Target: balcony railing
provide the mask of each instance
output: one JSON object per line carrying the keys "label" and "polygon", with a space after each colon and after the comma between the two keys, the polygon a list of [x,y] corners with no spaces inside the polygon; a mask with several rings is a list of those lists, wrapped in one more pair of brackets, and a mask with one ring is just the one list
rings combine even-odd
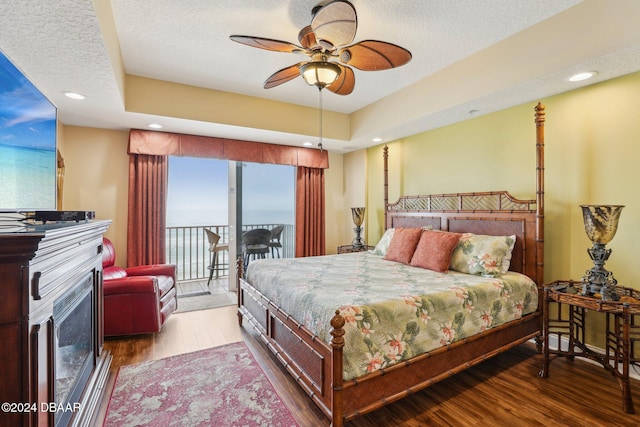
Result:
{"label": "balcony railing", "polygon": [[[196,226],[166,227],[166,254],[167,262],[176,265],[177,281],[204,280],[209,278],[209,268],[211,257],[208,241],[204,229],[209,229],[221,236],[219,244],[229,243],[229,227],[225,225],[212,225],[208,226]],[[292,258],[295,254],[295,226],[286,223],[281,238],[280,256],[284,258]],[[230,255],[228,251],[221,251],[217,253],[219,258],[217,263],[221,270],[216,273],[221,277],[228,276],[228,271],[230,264],[229,260],[237,258]],[[259,228],[271,229],[280,224],[252,224],[241,227],[243,231]]]}

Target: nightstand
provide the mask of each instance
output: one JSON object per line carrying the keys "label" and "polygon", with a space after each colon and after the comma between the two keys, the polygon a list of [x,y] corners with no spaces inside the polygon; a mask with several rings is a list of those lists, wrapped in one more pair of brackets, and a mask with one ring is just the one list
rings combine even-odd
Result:
{"label": "nightstand", "polygon": [[374,246],[364,245],[360,247],[356,247],[352,245],[342,245],[337,248],[337,253],[339,254],[350,253],[366,251],[374,249]]}
{"label": "nightstand", "polygon": [[[616,285],[612,291],[620,297],[618,301],[603,300],[598,297],[580,295],[583,286],[582,282],[567,280],[569,281],[557,281],[545,286],[543,300],[543,365],[539,375],[546,379],[549,375],[549,367],[551,356],[568,358],[581,357],[592,360],[600,364],[616,378],[622,391],[623,410],[627,413],[634,413],[629,380],[629,371],[630,365],[640,366],[640,356],[635,354],[634,347],[640,340],[640,291]],[[605,353],[595,352],[585,343],[586,329],[586,310],[604,313],[606,322],[605,331]],[[557,303],[557,308],[552,315],[549,308],[551,302]],[[550,350],[549,345],[550,336],[555,342],[556,349]]]}

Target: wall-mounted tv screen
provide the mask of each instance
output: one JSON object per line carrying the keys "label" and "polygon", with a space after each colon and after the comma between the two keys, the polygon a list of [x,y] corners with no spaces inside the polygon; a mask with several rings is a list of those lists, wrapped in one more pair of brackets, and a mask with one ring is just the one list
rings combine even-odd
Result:
{"label": "wall-mounted tv screen", "polygon": [[56,209],[56,138],[57,110],[55,105],[49,101],[6,55],[0,49],[0,211],[11,211],[52,210]]}

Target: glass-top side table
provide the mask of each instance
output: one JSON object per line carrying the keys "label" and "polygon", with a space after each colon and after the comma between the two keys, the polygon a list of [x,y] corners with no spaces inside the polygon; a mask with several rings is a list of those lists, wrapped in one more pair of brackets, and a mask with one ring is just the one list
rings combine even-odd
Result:
{"label": "glass-top side table", "polygon": [[365,244],[365,245],[360,246],[346,245],[338,246],[337,251],[338,254],[350,253],[367,251],[369,250],[373,250],[375,246],[370,246]]}
{"label": "glass-top side table", "polygon": [[[630,391],[629,372],[630,365],[640,365],[640,360],[635,351],[636,343],[640,343],[640,291],[620,286],[613,288],[620,300],[614,301],[604,301],[596,296],[580,296],[583,286],[582,282],[567,280],[565,281],[556,281],[545,286],[543,298],[543,365],[539,375],[546,379],[549,375],[549,364],[553,357],[566,357],[572,360],[576,357],[588,358],[600,364],[615,377],[622,391],[623,409],[626,413],[635,413]],[[606,318],[605,340],[604,353],[596,352],[585,344],[586,318],[586,309],[604,313]],[[557,303],[557,311],[552,315],[549,308],[551,302]],[[550,349],[549,342],[550,338],[556,340],[558,348]]]}

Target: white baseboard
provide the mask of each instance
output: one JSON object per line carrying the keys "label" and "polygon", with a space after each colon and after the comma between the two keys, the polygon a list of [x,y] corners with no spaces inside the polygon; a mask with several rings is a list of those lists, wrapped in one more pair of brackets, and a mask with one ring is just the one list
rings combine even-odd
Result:
{"label": "white baseboard", "polygon": [[[553,335],[549,337],[549,348],[554,350],[558,349],[558,341],[557,336]],[[629,371],[629,377],[640,381],[640,372],[637,372],[634,366],[635,365],[631,365]],[[601,354],[605,354],[605,350],[601,348],[589,345],[586,346],[592,351]],[[562,347],[559,348],[568,349],[569,345],[568,339],[563,338],[561,341]],[[599,363],[591,359],[584,357],[580,359],[592,364],[601,366]],[[535,339],[528,340],[535,344]]]}

